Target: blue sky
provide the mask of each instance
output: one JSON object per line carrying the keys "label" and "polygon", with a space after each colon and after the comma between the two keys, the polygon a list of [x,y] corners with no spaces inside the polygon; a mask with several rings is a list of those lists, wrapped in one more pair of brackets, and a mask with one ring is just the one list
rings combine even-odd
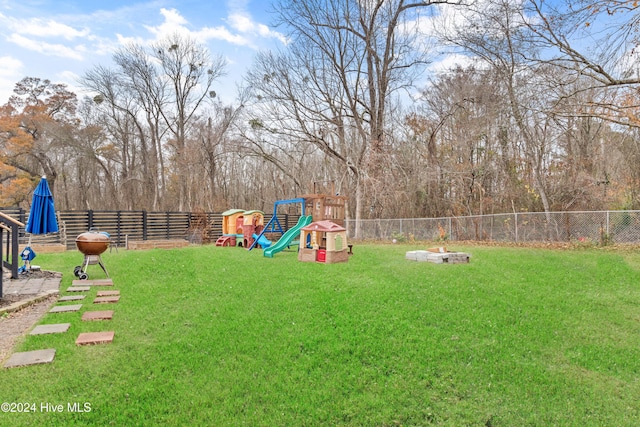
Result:
{"label": "blue sky", "polygon": [[[213,55],[222,55],[227,61],[227,75],[215,82],[212,88],[225,103],[233,103],[237,87],[258,50],[285,47],[286,40],[283,34],[271,26],[274,17],[270,12],[272,0],[0,0],[0,105],[6,103],[16,83],[25,77],[36,77],[65,84],[81,98],[84,94],[78,84],[78,78],[97,65],[112,66],[112,52],[130,42],[146,45],[176,32],[187,33],[208,47]],[[458,54],[448,54],[437,58],[429,68],[430,73],[445,72],[456,64],[469,64],[470,57]],[[429,35],[430,20],[425,14],[416,24]],[[442,17],[455,20],[454,15],[442,14],[445,9],[438,9]]]}
{"label": "blue sky", "polygon": [[15,84],[25,77],[37,77],[66,85],[82,97],[77,79],[96,65],[111,66],[112,53],[119,47],[129,42],[146,44],[177,32],[188,33],[207,46],[213,55],[221,54],[227,61],[227,75],[214,84],[213,88],[225,102],[232,102],[235,94],[235,86],[251,63],[256,52],[261,49],[277,48],[286,42],[284,35],[268,25],[274,18],[267,12],[270,8],[270,0],[156,0],[142,1],[128,0],[0,0],[0,105],[7,102]]}

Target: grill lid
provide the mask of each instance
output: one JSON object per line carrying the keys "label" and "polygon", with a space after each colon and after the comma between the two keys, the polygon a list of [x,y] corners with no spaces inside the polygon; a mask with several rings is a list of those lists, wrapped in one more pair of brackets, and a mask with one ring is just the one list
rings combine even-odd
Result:
{"label": "grill lid", "polygon": [[91,231],[79,234],[76,239],[76,245],[79,251],[86,255],[99,255],[108,249],[110,241],[109,234],[102,232]]}

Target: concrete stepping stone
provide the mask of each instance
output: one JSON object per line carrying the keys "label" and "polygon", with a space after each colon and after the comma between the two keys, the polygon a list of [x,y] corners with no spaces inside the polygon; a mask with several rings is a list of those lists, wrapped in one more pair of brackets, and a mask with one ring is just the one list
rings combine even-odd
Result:
{"label": "concrete stepping stone", "polygon": [[82,292],[89,291],[91,287],[87,286],[72,286],[68,288],[67,287],[67,292]]}
{"label": "concrete stepping stone", "polygon": [[100,279],[98,280],[73,280],[72,283],[73,286],[113,286],[113,280],[111,279]]}
{"label": "concrete stepping stone", "polygon": [[115,303],[119,302],[120,296],[106,296],[104,297],[98,297],[94,299],[93,303],[96,304]]}
{"label": "concrete stepping stone", "polygon": [[83,313],[82,317],[82,321],[87,321],[108,320],[112,320],[114,311],[112,310],[107,310],[103,311],[90,311]]}
{"label": "concrete stepping stone", "polygon": [[109,343],[113,341],[115,333],[114,331],[110,331],[106,332],[99,332],[81,333],[76,340],[76,345],[89,345]]}
{"label": "concrete stepping stone", "polygon": [[70,301],[74,301],[81,300],[85,298],[85,295],[71,295],[69,296],[64,296],[58,299],[60,300],[57,301],[61,302]]}
{"label": "concrete stepping stone", "polygon": [[48,312],[52,313],[69,312],[74,312],[79,311],[82,306],[82,304],[75,304],[73,305],[69,305],[55,306]]}
{"label": "concrete stepping stone", "polygon": [[30,365],[51,363],[55,357],[56,349],[46,349],[44,350],[40,350],[24,352],[14,353],[7,361],[4,366],[6,368],[10,368]]}
{"label": "concrete stepping stone", "polygon": [[118,290],[112,290],[108,291],[98,291],[96,295],[97,297],[114,296],[120,295],[120,291]]}
{"label": "concrete stepping stone", "polygon": [[70,327],[70,323],[62,323],[58,324],[53,324],[39,325],[34,328],[30,333],[30,335],[52,334],[57,333],[63,333],[67,331]]}

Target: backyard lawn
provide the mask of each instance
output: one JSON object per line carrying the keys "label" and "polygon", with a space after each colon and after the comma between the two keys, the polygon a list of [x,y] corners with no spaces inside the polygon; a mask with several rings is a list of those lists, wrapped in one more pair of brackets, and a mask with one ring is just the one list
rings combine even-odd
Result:
{"label": "backyard lawn", "polygon": [[[439,265],[405,260],[406,250],[425,249],[425,245],[356,245],[348,263],[328,265],[298,262],[295,251],[278,253],[274,258],[263,258],[261,251],[210,246],[165,250],[107,252],[102,256],[121,298],[117,304],[96,308],[90,302],[100,288],[91,288],[79,313],[48,313],[39,324],[72,323],[67,333],[24,337],[15,351],[56,348],[56,357],[52,364],[0,370],[0,402],[28,403],[31,413],[0,413],[0,425],[15,426],[124,425],[263,426],[638,426],[640,408],[640,253],[630,250],[574,249],[568,250],[450,245],[450,249],[472,253],[470,264]],[[83,255],[73,250],[62,254],[39,254],[36,263],[46,269],[64,272],[60,295],[65,295]],[[79,332],[116,331],[113,343],[90,346],[75,346]],[[83,311],[114,309],[113,320],[82,322]],[[98,266],[89,266],[90,278],[104,278]]]}

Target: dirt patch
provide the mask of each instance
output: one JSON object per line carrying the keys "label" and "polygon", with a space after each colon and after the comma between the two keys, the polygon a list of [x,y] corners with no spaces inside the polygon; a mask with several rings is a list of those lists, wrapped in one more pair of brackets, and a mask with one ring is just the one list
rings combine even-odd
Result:
{"label": "dirt patch", "polygon": [[49,278],[53,278],[60,277],[61,273],[53,271],[43,270],[34,270],[22,273],[19,273],[19,279],[32,279]]}
{"label": "dirt patch", "polygon": [[[15,344],[47,313],[50,308],[57,300],[57,294],[44,299],[14,312],[6,313],[0,317],[0,329],[2,332],[0,335],[0,364],[3,364],[5,360],[9,357]],[[21,301],[24,296],[20,296]]]}

